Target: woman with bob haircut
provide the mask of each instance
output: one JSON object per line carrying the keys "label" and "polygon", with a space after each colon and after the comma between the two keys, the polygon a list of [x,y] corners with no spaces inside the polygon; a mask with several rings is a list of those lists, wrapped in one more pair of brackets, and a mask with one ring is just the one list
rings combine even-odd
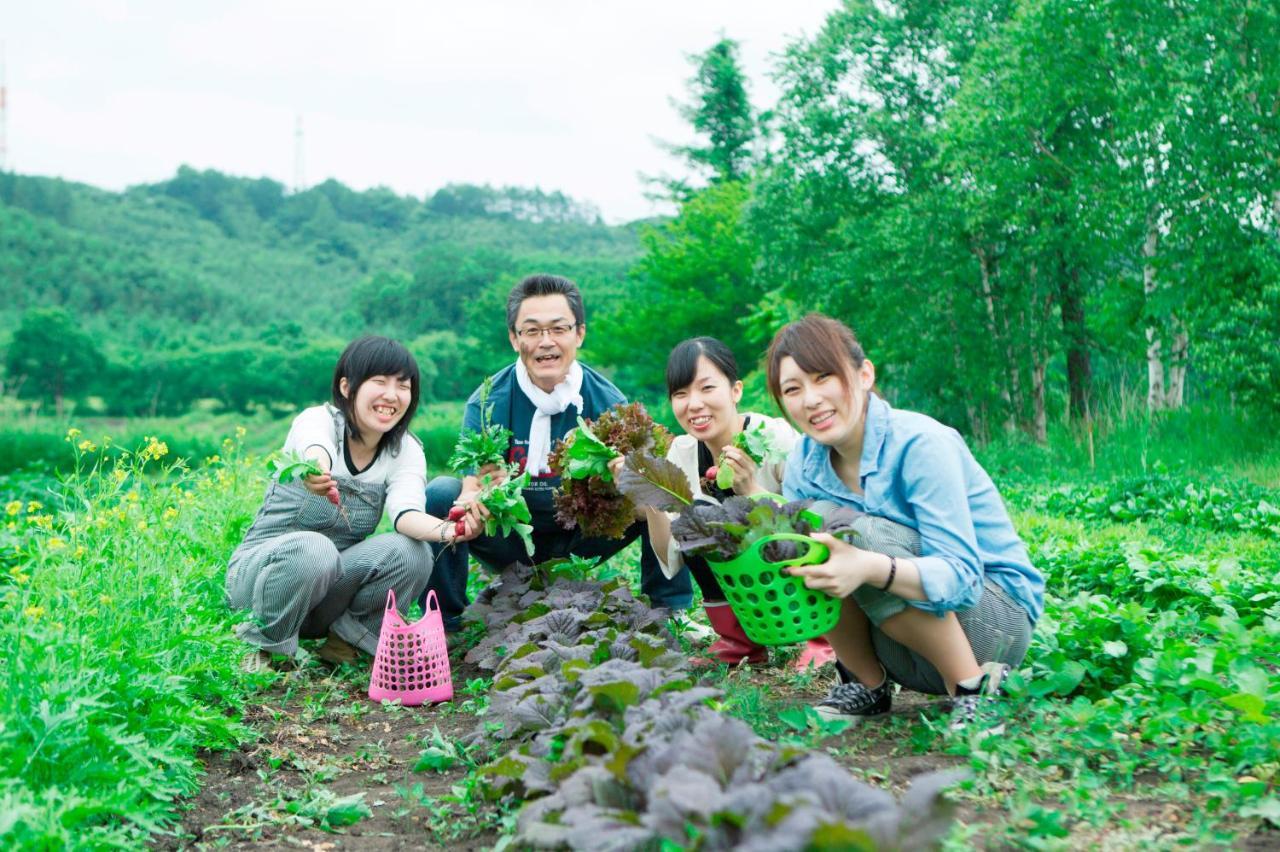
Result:
{"label": "woman with bob haircut", "polygon": [[784,473],[783,494],[790,499],[815,499],[816,505],[851,507],[866,513],[886,536],[912,543],[889,554],[864,550],[827,534],[813,535],[831,551],[825,563],[787,569],[810,587],[844,599],[838,624],[827,636],[837,654],[839,681],[816,709],[824,716],[855,721],[890,710],[892,681],[919,692],[952,696],[953,726],[961,727],[975,720],[981,698],[999,693],[1004,676],[1025,656],[1035,622],[1043,612],[1043,577],[1033,566],[993,483],[956,431],[922,414],[896,410],[874,392],[875,370],[848,326],[816,313],[784,327],[775,335],[767,355],[767,380],[771,395],[804,434]]}
{"label": "woman with bob haircut", "polygon": [[[272,654],[295,655],[299,638],[326,638],[317,655],[333,664],[354,661],[357,649],[374,654],[389,590],[394,590],[398,601],[413,601],[426,588],[432,569],[430,542],[466,541],[479,532],[468,520],[461,535],[454,523],[424,513],[425,457],[419,440],[407,431],[419,401],[420,372],[415,359],[399,342],[371,335],[349,343],[335,365],[330,403],[305,409],[294,420],[282,449],[314,462],[323,472],[294,482],[271,481],[256,518],[230,560],[225,584],[229,606],[250,611],[253,619],[237,627],[236,634],[252,647],[243,667],[256,672],[271,666]],[[396,531],[372,536],[385,510]]]}
{"label": "woman with bob haircut", "polygon": [[[741,413],[738,408],[744,390],[736,360],[730,348],[718,339],[704,336],[681,341],[669,354],[665,375],[672,412],[685,433],[674,438],[666,457],[682,469],[695,496],[706,495],[721,501],[727,497],[780,492],[785,462],[756,464],[748,454],[733,444],[738,433],[762,425],[782,453],[790,452],[799,435],[784,419],[753,413]],[[671,535],[670,516],[650,507],[646,511],[652,545],[665,575],[672,578],[686,562],[701,591],[708,620],[719,638],[708,647],[710,658],[696,661],[704,663],[764,663],[768,649],[748,638],[705,559],[697,556],[685,558]],[[812,641],[796,663],[798,668],[834,661],[834,653],[824,640]],[[720,489],[714,479],[718,461],[733,469],[733,483],[729,489]]]}

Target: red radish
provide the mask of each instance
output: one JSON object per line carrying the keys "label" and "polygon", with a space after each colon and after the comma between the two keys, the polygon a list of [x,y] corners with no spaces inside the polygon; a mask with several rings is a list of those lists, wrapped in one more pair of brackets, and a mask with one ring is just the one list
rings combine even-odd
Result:
{"label": "red radish", "polygon": [[338,489],[336,485],[332,485],[326,494],[327,499],[335,506],[341,506],[340,498]]}
{"label": "red radish", "polygon": [[455,538],[459,538],[465,535],[467,527],[466,526],[465,520],[460,519],[455,521]]}
{"label": "red radish", "polygon": [[719,468],[715,465],[711,465],[706,471],[704,475],[705,479],[712,481],[716,479],[718,474]]}
{"label": "red radish", "polygon": [[447,519],[451,521],[458,521],[464,518],[466,514],[466,509],[461,506],[452,506],[448,512]]}

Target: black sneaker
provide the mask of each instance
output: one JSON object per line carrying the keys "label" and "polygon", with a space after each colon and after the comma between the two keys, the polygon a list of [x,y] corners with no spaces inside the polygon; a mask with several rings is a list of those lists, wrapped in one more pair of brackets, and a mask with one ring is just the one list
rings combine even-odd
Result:
{"label": "black sneaker", "polygon": [[987,736],[1003,733],[1004,728],[1003,724],[989,720],[982,710],[994,699],[1004,694],[1003,686],[1005,679],[1011,671],[1011,667],[1002,663],[990,662],[982,666],[983,674],[977,686],[970,688],[957,684],[956,693],[951,702],[951,717],[950,728],[952,732],[967,732],[971,730],[983,730]]}
{"label": "black sneaker", "polygon": [[865,718],[888,713],[891,707],[892,695],[890,682],[886,676],[883,683],[875,688],[869,688],[856,681],[838,683],[832,687],[827,697],[814,706],[817,714],[827,720],[844,720],[856,723]]}

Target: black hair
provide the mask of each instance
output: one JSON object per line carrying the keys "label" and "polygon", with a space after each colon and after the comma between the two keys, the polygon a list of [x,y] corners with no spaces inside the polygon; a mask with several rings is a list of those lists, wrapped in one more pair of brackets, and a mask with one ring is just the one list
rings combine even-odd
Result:
{"label": "black hair", "polygon": [[[420,393],[420,373],[418,365],[412,354],[397,341],[381,336],[364,336],[350,343],[341,354],[335,367],[331,390],[332,402],[344,415],[347,429],[353,439],[362,440],[354,413],[354,403],[360,386],[372,376],[386,375],[409,381],[411,386],[409,405],[403,416],[380,440],[378,447],[398,451],[401,439],[416,411]],[[348,393],[345,397],[340,389],[343,377],[348,381]]]}
{"label": "black hair", "polygon": [[507,301],[507,326],[514,332],[520,306],[526,298],[550,295],[562,295],[566,298],[578,326],[585,325],[585,314],[582,297],[579,289],[573,281],[561,276],[546,274],[534,274],[526,277],[510,291]]}
{"label": "black hair", "polygon": [[675,346],[669,355],[666,370],[666,380],[669,398],[677,391],[690,385],[696,377],[698,357],[705,357],[726,376],[731,386],[739,380],[737,361],[729,347],[716,338],[704,336],[685,340]]}

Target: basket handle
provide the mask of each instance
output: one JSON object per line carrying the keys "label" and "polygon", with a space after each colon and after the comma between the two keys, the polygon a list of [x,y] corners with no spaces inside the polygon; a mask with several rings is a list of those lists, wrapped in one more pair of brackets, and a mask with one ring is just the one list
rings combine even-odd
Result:
{"label": "basket handle", "polygon": [[388,593],[385,611],[387,613],[398,612],[394,589],[388,589]]}
{"label": "basket handle", "polygon": [[436,593],[433,588],[427,592],[424,610],[424,616],[426,612],[437,611],[441,609],[437,599]]}
{"label": "basket handle", "polygon": [[[756,553],[762,562],[786,566],[818,564],[824,562],[828,559],[829,553],[827,546],[804,535],[789,533],[777,533],[765,536],[753,543],[750,549]],[[794,558],[774,563],[764,559],[763,548],[768,544],[775,541],[794,541],[804,543],[809,546],[806,552]]]}

